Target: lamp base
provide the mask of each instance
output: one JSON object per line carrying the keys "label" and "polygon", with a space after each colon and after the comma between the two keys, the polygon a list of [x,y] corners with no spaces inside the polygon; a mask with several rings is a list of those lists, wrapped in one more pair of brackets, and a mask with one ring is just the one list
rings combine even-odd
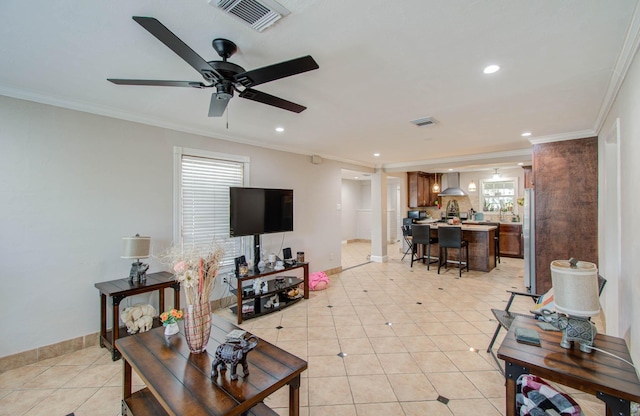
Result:
{"label": "lamp base", "polygon": [[589,318],[570,316],[554,313],[543,319],[562,331],[562,339],[559,345],[566,349],[571,349],[575,340],[580,344],[579,350],[586,353],[591,353],[594,342],[597,332],[595,324],[589,320]]}
{"label": "lamp base", "polygon": [[129,283],[142,283],[146,282],[146,273],[150,266],[139,261],[132,263],[132,265],[129,276]]}

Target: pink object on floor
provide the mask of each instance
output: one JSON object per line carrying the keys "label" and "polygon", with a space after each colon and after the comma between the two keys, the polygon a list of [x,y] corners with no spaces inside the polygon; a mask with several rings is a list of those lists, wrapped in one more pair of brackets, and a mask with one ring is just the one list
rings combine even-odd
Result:
{"label": "pink object on floor", "polygon": [[329,279],[325,272],[314,272],[309,275],[309,288],[314,291],[322,290],[326,289],[329,285]]}

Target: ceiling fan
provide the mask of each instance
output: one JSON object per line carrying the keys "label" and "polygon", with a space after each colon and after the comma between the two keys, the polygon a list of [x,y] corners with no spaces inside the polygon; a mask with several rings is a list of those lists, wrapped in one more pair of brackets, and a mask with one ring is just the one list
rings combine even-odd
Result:
{"label": "ceiling fan", "polygon": [[133,16],[133,19],[200,73],[206,82],[155,80],[117,79],[110,78],[106,80],[119,85],[189,87],[202,89],[215,87],[216,92],[212,94],[208,117],[219,117],[223,115],[229,101],[234,96],[234,91],[238,92],[240,97],[297,113],[304,111],[306,107],[266,93],[253,89],[254,86],[320,68],[311,56],[307,56],[248,71],[238,65],[227,61],[237,50],[237,46],[230,40],[217,38],[211,42],[214,49],[223,61],[206,61],[155,18],[147,17]]}

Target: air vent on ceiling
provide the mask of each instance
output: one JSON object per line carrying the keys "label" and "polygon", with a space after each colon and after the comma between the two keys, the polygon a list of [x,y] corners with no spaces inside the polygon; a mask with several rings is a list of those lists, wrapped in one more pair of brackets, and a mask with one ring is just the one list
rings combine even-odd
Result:
{"label": "air vent on ceiling", "polygon": [[410,122],[420,127],[432,125],[436,123],[436,120],[432,117],[424,117],[426,118],[415,119]]}
{"label": "air vent on ceiling", "polygon": [[227,13],[235,16],[245,22],[258,31],[262,31],[283,17],[290,13],[287,9],[273,0],[209,0],[209,4],[222,9]]}

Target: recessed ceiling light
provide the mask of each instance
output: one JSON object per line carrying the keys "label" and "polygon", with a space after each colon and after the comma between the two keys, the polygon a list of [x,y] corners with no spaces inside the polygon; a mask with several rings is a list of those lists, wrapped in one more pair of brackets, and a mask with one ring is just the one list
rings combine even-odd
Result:
{"label": "recessed ceiling light", "polygon": [[485,67],[483,71],[486,74],[491,74],[496,72],[500,70],[500,67],[497,65],[490,65],[486,67]]}
{"label": "recessed ceiling light", "polygon": [[284,128],[282,127],[276,127],[275,130],[277,132],[284,132]]}
{"label": "recessed ceiling light", "polygon": [[453,171],[453,169],[451,168],[449,168],[448,171]]}
{"label": "recessed ceiling light", "polygon": [[519,162],[517,165],[519,166],[523,166],[525,164],[523,162]]}
{"label": "recessed ceiling light", "polygon": [[530,132],[524,132],[520,135],[523,137],[527,137],[531,136],[532,133]]}
{"label": "recessed ceiling light", "polygon": [[373,156],[375,157],[379,157],[380,155],[380,153],[374,153]]}

